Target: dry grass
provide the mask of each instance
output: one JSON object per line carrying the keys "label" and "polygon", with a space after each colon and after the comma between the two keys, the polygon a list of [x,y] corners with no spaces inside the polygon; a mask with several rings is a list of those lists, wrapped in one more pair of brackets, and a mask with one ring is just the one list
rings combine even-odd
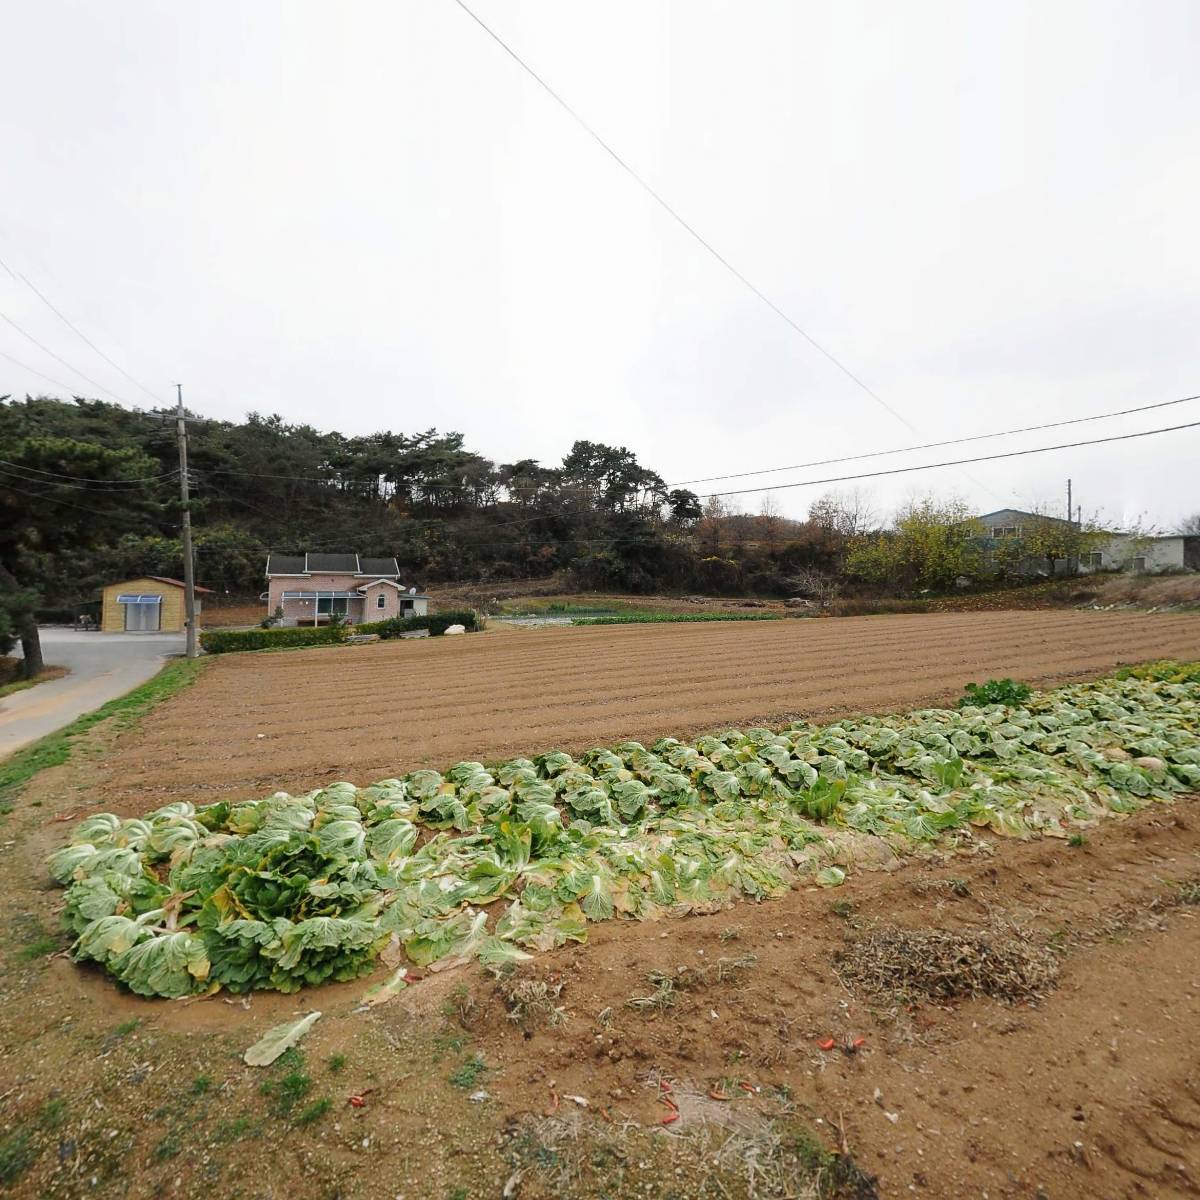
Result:
{"label": "dry grass", "polygon": [[501,980],[498,986],[506,1009],[507,1017],[528,1035],[541,1026],[555,1027],[564,1024],[567,1018],[565,1007],[556,1003],[561,994],[563,985],[561,981],[525,976],[518,976]]}
{"label": "dry grass", "polygon": [[1151,577],[1125,574],[1105,577],[1094,587],[1097,604],[1128,604],[1140,607],[1167,607],[1200,605],[1200,574],[1190,573],[1160,577]]}
{"label": "dry grass", "polygon": [[1058,961],[1052,952],[1012,933],[973,933],[930,930],[878,929],[855,942],[838,960],[838,975],[850,988],[906,1002],[927,999],[946,1001],[985,996],[1012,1002],[1034,1000],[1047,994],[1057,983]]}
{"label": "dry grass", "polygon": [[655,970],[648,973],[647,978],[654,990],[647,995],[630,997],[626,1005],[641,1011],[663,1011],[675,1005],[677,993],[737,982],[745,971],[756,964],[757,958],[751,953],[734,958],[722,957],[706,967],[681,966],[670,972]]}
{"label": "dry grass", "polygon": [[860,1169],[848,1152],[830,1151],[803,1126],[788,1118],[740,1123],[731,1128],[726,1123],[699,1119],[692,1128],[662,1136],[631,1122],[604,1125],[571,1117],[529,1118],[510,1130],[506,1154],[513,1172],[501,1195],[508,1197],[554,1197],[565,1200],[576,1197],[653,1195],[802,1200],[879,1200],[875,1180]]}

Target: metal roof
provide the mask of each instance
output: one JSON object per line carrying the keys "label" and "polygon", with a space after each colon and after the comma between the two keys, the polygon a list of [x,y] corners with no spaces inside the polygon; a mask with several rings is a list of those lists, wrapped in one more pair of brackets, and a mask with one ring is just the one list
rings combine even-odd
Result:
{"label": "metal roof", "polygon": [[400,573],[397,561],[394,557],[360,557],[359,574],[369,575],[374,578],[387,577],[398,577]]}
{"label": "metal roof", "polygon": [[[185,582],[171,577],[147,576],[149,578],[159,582],[183,588],[187,587]],[[209,594],[213,590],[196,584],[193,589],[197,593],[202,593]]]}
{"label": "metal roof", "polygon": [[266,571],[266,575],[299,575],[305,573],[305,556],[282,555],[273,553],[268,556]]}
{"label": "metal roof", "polygon": [[298,576],[315,573],[367,576],[373,579],[384,578],[398,578],[400,574],[397,561],[394,557],[361,557],[355,553],[308,553],[300,555],[269,554],[266,569],[267,576]]}
{"label": "metal roof", "polygon": [[306,572],[339,573],[347,573],[354,574],[358,573],[358,555],[353,553],[310,553],[306,556],[306,564],[305,568]]}

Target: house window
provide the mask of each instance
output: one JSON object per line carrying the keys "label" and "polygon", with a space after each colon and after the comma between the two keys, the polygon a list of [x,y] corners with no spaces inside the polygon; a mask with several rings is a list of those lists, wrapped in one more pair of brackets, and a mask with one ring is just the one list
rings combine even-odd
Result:
{"label": "house window", "polygon": [[377,597],[377,608],[382,609],[386,607],[386,596],[381,592]]}
{"label": "house window", "polygon": [[1103,568],[1103,554],[1099,551],[1091,551],[1088,556],[1089,566],[1092,570],[1097,570]]}
{"label": "house window", "polygon": [[1023,526],[993,526],[991,532],[993,538],[1018,537],[1023,537]]}
{"label": "house window", "polygon": [[335,613],[345,615],[348,611],[348,599],[339,597],[319,597],[317,601],[317,615],[331,614]]}

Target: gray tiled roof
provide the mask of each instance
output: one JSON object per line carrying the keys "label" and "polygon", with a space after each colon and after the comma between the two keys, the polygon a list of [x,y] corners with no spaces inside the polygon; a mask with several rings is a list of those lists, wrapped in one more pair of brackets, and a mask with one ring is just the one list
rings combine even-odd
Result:
{"label": "gray tiled roof", "polygon": [[385,558],[361,557],[360,562],[359,574],[368,575],[374,578],[387,577],[395,578],[400,574],[397,561],[394,557]]}
{"label": "gray tiled roof", "polygon": [[353,553],[308,553],[306,557],[307,563],[306,568],[308,572],[351,573],[358,573],[358,556]]}
{"label": "gray tiled roof", "polygon": [[398,579],[400,572],[395,557],[362,557],[354,553],[310,553],[302,555],[284,555],[272,553],[268,557],[266,575],[301,575],[315,572],[352,575]]}
{"label": "gray tiled roof", "polygon": [[266,573],[272,575],[282,574],[287,575],[297,575],[305,572],[305,556],[283,555],[271,553],[268,557]]}

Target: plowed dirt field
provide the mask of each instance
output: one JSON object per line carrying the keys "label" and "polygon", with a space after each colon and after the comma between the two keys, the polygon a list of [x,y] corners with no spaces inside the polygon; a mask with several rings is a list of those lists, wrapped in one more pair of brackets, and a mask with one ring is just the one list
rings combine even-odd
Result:
{"label": "plowed dirt field", "polygon": [[[1024,612],[722,625],[555,629],[214,659],[197,682],[129,729],[98,724],[66,763],[37,774],[4,820],[0,864],[0,1190],[15,1197],[73,1200],[279,1200],[490,1200],[770,1200],[963,1200],[1184,1200],[1200,1193],[1200,820],[1195,796],[1103,822],[1075,840],[1014,841],[984,833],[962,845],[856,871],[834,892],[801,883],[780,899],[709,914],[597,924],[586,943],[545,953],[499,980],[477,964],[409,975],[411,986],[383,1007],[362,1007],[366,979],[301,991],[160,1001],[131,996],[63,954],[62,891],[50,886],[44,862],[81,814],[107,808],[138,814],[171,797],[203,802],[344,778],[364,781],[428,764],[801,715],[819,719],[857,708],[897,710],[952,697],[966,680],[1006,674],[1044,684],[1160,656],[1200,658],[1200,616]],[[912,991],[903,972],[877,990],[847,967],[875,941],[918,946],[903,962],[919,978],[930,960],[951,979],[991,970],[1007,987],[1014,946],[1039,968],[1016,992]],[[241,1055],[267,1028],[314,1009],[324,1014],[300,1048],[265,1070],[246,1066]],[[950,939],[954,957],[931,958],[922,948]]]}
{"label": "plowed dirt field", "polygon": [[645,741],[730,725],[828,718],[851,711],[895,711],[954,699],[967,681],[1006,676],[1041,684],[1102,673],[1122,663],[1161,657],[1200,658],[1200,615],[1065,612],[944,614],[747,623],[497,629],[478,635],[261,654],[233,654],[214,660],[198,683],[151,714],[138,733],[107,758],[96,799],[118,810],[137,814],[176,796],[198,802],[313,787],[340,778],[362,783],[426,766],[443,766],[466,757],[486,760],[560,747],[571,751],[628,737]]}

